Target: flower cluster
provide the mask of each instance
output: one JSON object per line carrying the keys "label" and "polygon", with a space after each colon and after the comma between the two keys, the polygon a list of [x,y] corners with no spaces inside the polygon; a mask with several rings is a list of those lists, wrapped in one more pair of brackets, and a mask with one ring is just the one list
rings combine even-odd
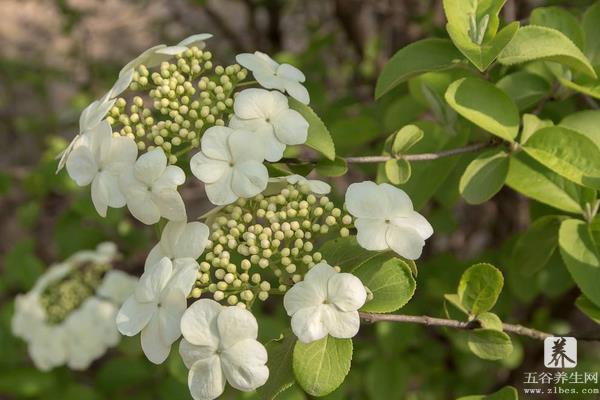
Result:
{"label": "flower cluster", "polygon": [[[270,177],[267,163],[281,162],[287,147],[306,143],[310,124],[297,110],[310,102],[303,72],[288,64],[280,64],[261,52],[239,54],[234,65],[216,66],[204,42],[210,35],[195,35],[174,46],[159,45],[148,50],[124,67],[111,91],[83,111],[79,133],[62,155],[60,163],[80,187],[91,184],[92,200],[99,214],[105,217],[108,207],[127,207],[133,216],[149,226],[166,219],[159,243],[148,254],[143,273],[134,290],[121,298],[122,306],[116,315],[116,330],[127,336],[141,335],[141,346],[148,359],[158,365],[166,360],[174,343],[183,335],[179,352],[189,370],[188,384],[194,399],[209,400],[221,395],[227,382],[237,390],[250,391],[264,384],[269,377],[266,349],[257,341],[258,323],[250,311],[255,303],[281,294],[295,336],[307,343],[326,337],[350,338],[356,335],[360,324],[358,310],[366,303],[369,291],[357,277],[329,264],[318,248],[324,241],[357,233],[358,244],[367,250],[391,250],[408,259],[417,259],[433,229],[421,215],[415,212],[407,194],[394,186],[364,182],[349,186],[345,207],[337,207],[328,196],[331,188],[327,183],[297,175]],[[189,171],[203,183],[208,200],[217,207],[196,221],[188,223],[188,213],[177,188],[186,182],[182,161],[189,161]],[[48,304],[61,305],[49,314],[54,320],[68,323],[75,310],[87,308],[83,301],[57,302],[50,290]],[[73,280],[89,282],[87,292],[93,293],[104,272],[100,268]],[[256,81],[245,81],[250,70]],[[239,90],[248,85],[262,86]]]}
{"label": "flower cluster", "polygon": [[62,263],[53,265],[39,279],[31,291],[22,295],[18,295],[15,301],[15,312],[12,322],[13,334],[27,341],[30,355],[38,369],[47,370],[64,364],[73,369],[85,369],[96,359],[102,356],[107,349],[116,345],[120,338],[114,322],[118,308],[133,289],[136,279],[120,271],[110,269],[111,263],[117,255],[115,246],[111,243],[103,243],[94,251],[80,251]]}

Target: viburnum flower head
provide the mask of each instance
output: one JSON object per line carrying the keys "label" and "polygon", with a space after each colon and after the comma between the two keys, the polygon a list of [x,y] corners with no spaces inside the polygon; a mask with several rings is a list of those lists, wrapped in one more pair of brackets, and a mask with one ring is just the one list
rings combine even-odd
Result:
{"label": "viburnum flower head", "polygon": [[118,329],[123,335],[134,336],[141,332],[141,340],[142,348],[148,359],[155,364],[159,364],[165,361],[169,354],[171,345],[181,336],[180,319],[187,307],[187,298],[196,279],[197,268],[189,263],[183,268],[173,268],[173,264],[166,256],[156,264],[147,269],[142,275],[134,292],[125,302],[119,311],[116,320]]}
{"label": "viburnum flower head", "polygon": [[205,190],[209,200],[213,205],[224,205],[229,204],[240,198],[248,198],[259,194],[266,188],[268,180],[268,171],[263,164],[264,158],[264,147],[262,143],[253,133],[220,126],[215,126],[208,129],[204,134],[201,141],[201,151],[193,156],[190,161],[190,167],[193,174],[200,180],[205,183]]}
{"label": "viburnum flower head", "polygon": [[137,147],[134,141],[127,137],[113,136],[110,124],[104,120],[91,130],[82,134],[75,144],[66,161],[66,166],[69,176],[80,186],[88,186],[91,182],[91,195],[93,203],[97,211],[101,216],[105,217],[108,207],[120,208],[126,204],[125,197],[119,186],[119,175],[126,170],[130,170],[137,156]]}
{"label": "viburnum flower head", "polygon": [[187,217],[183,200],[177,191],[177,187],[185,182],[185,173],[180,167],[173,165],[167,166],[167,158],[162,148],[158,147],[139,157],[132,168],[123,171],[120,178],[120,184],[126,199],[128,208],[133,216],[145,224],[150,225],[157,223],[161,217],[174,221],[185,221]]}
{"label": "viburnum flower head", "polygon": [[248,311],[236,306],[225,307],[211,299],[201,299],[192,304],[181,319],[181,329],[183,336],[180,345],[180,354],[189,371],[187,383],[194,400],[213,400],[223,393],[227,381],[233,387],[242,391],[252,391],[265,384],[270,373],[266,365],[267,355],[265,347],[257,341],[258,327],[255,317]]}
{"label": "viburnum flower head", "polygon": [[286,145],[296,145],[303,144],[307,139],[309,123],[298,112],[289,108],[287,97],[277,91],[269,91],[262,89],[245,89],[237,95],[233,106],[235,114],[232,118],[229,125],[231,128],[248,130],[256,133],[261,139],[265,147],[265,159],[272,162],[279,161],[283,156]]}
{"label": "viburnum flower head", "polygon": [[297,68],[289,64],[280,64],[275,61],[268,55],[257,50],[254,54],[250,53],[243,53],[236,56],[236,60],[239,64],[252,72],[257,82],[266,89],[276,89],[287,93],[295,99],[304,104],[308,104],[310,100],[309,94],[306,88],[302,84],[305,80],[304,74]]}
{"label": "viburnum flower head", "polygon": [[345,201],[348,212],[355,217],[355,226],[357,230],[357,241],[364,249],[378,251],[390,249],[406,259],[415,260],[421,256],[425,242],[433,233],[433,229],[429,222],[420,214],[414,211],[412,202],[409,197],[403,190],[386,183],[379,184],[369,181],[351,184],[346,193]]}
{"label": "viburnum flower head", "polygon": [[145,264],[145,270],[158,262],[164,257],[168,257],[174,264],[175,268],[190,263],[196,263],[196,261],[204,251],[208,241],[209,233],[209,229],[204,223],[198,222],[192,222],[188,223],[184,222],[169,221],[165,226],[162,232],[160,241],[152,249],[148,255]]}
{"label": "viburnum flower head", "polygon": [[297,283],[288,290],[284,297],[284,307],[291,318],[291,328],[300,341],[307,343],[318,340],[328,335],[338,338],[352,338],[358,333],[360,322],[358,310],[365,303],[367,296],[365,287],[357,277],[348,273],[339,273],[324,261],[313,266],[305,276],[303,281]]}

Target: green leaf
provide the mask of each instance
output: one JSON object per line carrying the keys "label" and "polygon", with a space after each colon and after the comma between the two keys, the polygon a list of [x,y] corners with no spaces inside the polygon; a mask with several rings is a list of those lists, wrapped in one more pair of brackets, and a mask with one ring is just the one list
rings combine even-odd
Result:
{"label": "green leaf", "polygon": [[461,397],[456,400],[517,400],[519,399],[517,390],[511,386],[507,386],[492,394],[488,395],[473,395]]}
{"label": "green leaf", "polygon": [[507,358],[513,352],[513,346],[510,337],[504,332],[492,329],[475,329],[470,331],[468,337],[468,347],[474,354],[480,358],[488,360],[498,360]]}
{"label": "green leaf", "polygon": [[462,275],[458,288],[458,295],[463,306],[473,315],[477,315],[483,312],[489,311],[495,304],[502,289],[504,281],[502,274],[499,270],[490,264],[484,263],[480,263],[469,267]]}
{"label": "green leaf", "polygon": [[600,188],[600,150],[593,141],[583,134],[561,127],[546,127],[534,133],[522,147],[526,153],[556,173],[578,184],[595,188]]}
{"label": "green leaf", "polygon": [[403,184],[409,180],[411,175],[411,164],[407,161],[403,159],[393,159],[386,161],[384,165],[386,177],[392,184],[397,185]]}
{"label": "green leaf", "polygon": [[467,315],[469,314],[468,310],[462,305],[460,298],[457,294],[444,294],[444,296],[445,300],[451,304],[457,309]]}
{"label": "green leaf", "polygon": [[502,331],[503,327],[502,326],[502,322],[499,317],[495,314],[490,312],[484,312],[477,316],[477,320],[481,325],[482,328],[487,329]]}
{"label": "green leaf", "polygon": [[595,70],[580,49],[568,38],[562,33],[554,29],[540,26],[531,25],[519,29],[511,41],[498,56],[498,61],[505,65],[513,65],[537,60],[554,61],[562,64],[588,75],[593,78],[597,78]]}
{"label": "green leaf", "polygon": [[559,125],[577,132],[583,134],[595,143],[598,148],[600,148],[600,110],[585,110],[570,114],[561,121]]}
{"label": "green leaf", "polygon": [[275,398],[281,393],[293,385],[295,381],[292,365],[292,361],[296,339],[295,335],[289,330],[286,330],[279,339],[269,341],[265,346],[267,350],[268,356],[267,366],[269,369],[269,377],[267,383],[258,389],[258,393],[262,399],[271,400]]}
{"label": "green leaf", "polygon": [[468,203],[473,204],[480,204],[490,199],[503,187],[509,168],[509,156],[503,149],[494,149],[480,155],[468,165],[460,180],[459,187],[459,191]]}
{"label": "green leaf", "polygon": [[539,119],[536,115],[532,114],[524,114],[522,120],[523,118],[523,127],[521,132],[520,141],[523,145],[534,133],[543,128],[548,127],[554,126],[554,123],[550,120],[543,120]]}
{"label": "green leaf", "polygon": [[446,92],[445,97],[449,105],[457,112],[465,118],[483,129],[505,140],[512,142],[517,135],[519,127],[519,113],[517,107],[507,94],[490,83],[481,79],[475,78],[463,78],[451,84]]}
{"label": "green leaf", "polygon": [[600,306],[593,303],[586,297],[584,295],[580,295],[577,299],[575,304],[579,309],[582,312],[597,324],[600,324]]}
{"label": "green leaf", "polygon": [[343,158],[336,156],[333,161],[326,159],[322,159],[317,163],[316,168],[317,173],[323,176],[332,177],[336,177],[344,175],[348,169],[347,161]]}
{"label": "green leaf", "polygon": [[584,35],[578,19],[568,11],[563,8],[557,7],[540,7],[532,10],[530,17],[530,24],[552,28],[562,33],[574,43],[578,48],[583,49],[584,47]]}
{"label": "green leaf", "polygon": [[341,385],[349,371],[352,357],[353,348],[351,339],[338,339],[327,335],[325,338],[307,344],[297,341],[293,352],[293,371],[300,386],[309,394],[313,396],[324,396],[330,393]]}
{"label": "green leaf", "polygon": [[[341,270],[346,272],[350,272],[359,265],[373,258],[385,253],[373,251],[368,251],[364,249],[357,243],[356,236],[352,235],[346,237],[333,239],[326,242],[319,248],[319,251],[322,255],[324,261],[333,266],[340,266]],[[387,253],[389,258],[391,253]]]}
{"label": "green leaf", "polygon": [[400,155],[412,147],[417,143],[423,139],[424,133],[422,129],[415,125],[406,125],[395,134],[391,149],[393,155]]}
{"label": "green leaf", "polygon": [[365,304],[360,311],[379,313],[386,313],[395,311],[404,306],[412,297],[416,288],[416,282],[412,274],[410,267],[403,261],[397,258],[393,258],[386,261],[383,264],[375,258],[370,260],[353,270],[353,274],[357,276],[362,282],[373,294],[373,299]]}
{"label": "green leaf", "polygon": [[431,38],[418,41],[410,44],[396,52],[392,58],[386,63],[377,81],[375,91],[375,98],[378,99],[403,82],[413,77],[426,72],[442,70],[451,68],[457,64],[462,58],[460,53],[448,39],[441,39]]}
{"label": "green leaf", "polygon": [[568,270],[576,283],[586,297],[597,306],[600,306],[600,270],[600,253],[592,235],[589,225],[583,221],[575,219],[569,219],[562,222],[559,232],[559,243],[561,256]]}
{"label": "green leaf", "polygon": [[582,23],[582,27],[585,37],[585,53],[593,65],[600,65],[600,42],[598,39],[600,36],[600,2],[597,2],[589,7],[583,15]]}
{"label": "green leaf", "polygon": [[558,245],[558,233],[561,223],[566,217],[562,216],[551,215],[542,217],[537,220],[520,236],[515,245],[512,256],[513,264],[523,276],[530,276],[544,268],[552,256]]}
{"label": "green leaf", "polygon": [[498,14],[506,0],[476,1],[454,0],[443,0],[444,8],[448,23],[446,28],[451,39],[461,52],[481,71],[485,71],[503,49],[511,40],[519,28],[519,22],[513,22],[498,32],[499,21]]}
{"label": "green leaf", "polygon": [[543,165],[527,156],[525,153],[516,153],[511,156],[508,175],[506,180],[506,184],[515,190],[520,192],[526,196],[555,208],[572,213],[577,213],[581,212],[580,200],[584,197],[582,192],[583,188],[570,181],[569,181],[547,169]]}
{"label": "green leaf", "polygon": [[32,288],[38,278],[42,273],[44,269],[44,265],[35,254],[35,245],[33,240],[25,239],[15,244],[14,247],[5,254],[2,260],[3,268],[3,279],[9,287],[19,290],[28,290]]}
{"label": "green leaf", "polygon": [[301,103],[293,98],[289,98],[289,104],[291,108],[299,112],[306,120],[309,124],[307,140],[305,144],[324,155],[327,159],[334,161],[336,155],[334,143],[326,126],[316,113],[308,106]]}
{"label": "green leaf", "polygon": [[496,83],[496,86],[505,92],[515,103],[520,110],[525,110],[533,106],[542,100],[547,95],[551,88],[550,84],[544,79],[538,75],[530,73],[526,71],[519,71],[512,74],[506,75]]}

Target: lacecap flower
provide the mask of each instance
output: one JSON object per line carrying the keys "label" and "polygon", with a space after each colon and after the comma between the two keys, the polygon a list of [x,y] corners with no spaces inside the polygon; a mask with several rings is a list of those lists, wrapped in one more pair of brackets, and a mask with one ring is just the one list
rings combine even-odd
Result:
{"label": "lacecap flower", "polygon": [[151,362],[159,364],[165,361],[169,354],[171,346],[181,335],[180,324],[180,319],[187,307],[187,298],[195,281],[197,270],[196,266],[188,264],[180,268],[173,268],[173,264],[169,258],[165,257],[156,264],[150,267],[142,274],[134,293],[125,302],[119,311],[116,320],[118,329],[123,335],[134,336],[141,332],[141,343],[144,353]]}
{"label": "lacecap flower", "polygon": [[126,199],[127,206],[133,216],[145,224],[150,225],[158,222],[161,217],[175,221],[185,221],[187,216],[183,200],[177,191],[177,187],[185,182],[185,173],[180,167],[173,165],[167,165],[167,158],[162,148],[156,148],[139,157],[133,166],[122,172],[119,182]]}
{"label": "lacecap flower", "polygon": [[265,157],[267,161],[275,162],[280,160],[287,145],[297,145],[305,143],[307,139],[309,124],[300,113],[289,108],[287,97],[277,91],[269,91],[262,89],[247,89],[240,92],[236,97],[233,105],[235,114],[231,120],[229,126],[235,129],[241,129],[255,132],[263,142],[265,149]]}
{"label": "lacecap flower", "polygon": [[193,174],[200,180],[205,183],[205,190],[210,202],[216,205],[224,205],[229,204],[240,198],[247,198],[259,194],[266,188],[268,180],[268,171],[263,164],[264,158],[264,147],[262,143],[253,133],[241,130],[236,130],[226,127],[216,126],[208,129],[204,134],[201,141],[201,151],[193,156],[190,161],[190,167]]}
{"label": "lacecap flower", "polygon": [[420,214],[414,211],[412,202],[404,191],[387,183],[377,184],[370,181],[351,184],[346,193],[345,201],[348,212],[355,217],[355,226],[357,230],[357,241],[364,249],[378,251],[390,249],[406,259],[415,260],[421,256],[425,242],[433,233],[433,229],[429,222]]}
{"label": "lacecap flower", "polygon": [[227,381],[233,387],[242,391],[252,391],[265,384],[270,373],[266,365],[267,359],[267,352],[264,346],[257,341],[258,327],[255,317],[248,311],[236,306],[225,307],[212,300],[202,299],[192,304],[181,320],[181,330],[184,337],[180,344],[180,354],[189,371],[187,383],[194,400],[213,400],[223,393]]}
{"label": "lacecap flower", "polygon": [[348,273],[339,273],[324,261],[313,266],[305,276],[303,281],[297,283],[288,290],[284,297],[284,307],[291,318],[291,328],[300,341],[307,343],[318,340],[328,335],[338,338],[351,338],[358,333],[360,322],[358,310],[366,302],[367,294],[361,281],[353,275]]}
{"label": "lacecap flower", "polygon": [[252,72],[257,82],[266,89],[276,89],[287,93],[295,99],[304,104],[308,104],[310,101],[309,93],[302,84],[305,80],[304,74],[297,68],[289,64],[280,64],[275,61],[268,55],[257,50],[254,54],[250,53],[243,53],[236,56],[236,60],[239,64]]}

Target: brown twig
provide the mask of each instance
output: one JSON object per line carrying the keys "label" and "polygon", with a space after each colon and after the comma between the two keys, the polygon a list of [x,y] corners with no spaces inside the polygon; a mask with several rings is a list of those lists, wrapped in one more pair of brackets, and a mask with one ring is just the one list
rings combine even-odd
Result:
{"label": "brown twig", "polygon": [[[378,314],[359,312],[360,317],[364,320],[371,322],[385,321],[405,323],[413,323],[431,326],[445,327],[463,330],[470,330],[481,327],[477,321],[471,321],[467,322],[426,316],[417,316],[393,314]],[[512,333],[517,335],[529,337],[538,340],[544,340],[545,338],[555,336],[549,333],[526,327],[520,325],[503,323],[502,325],[504,332]],[[579,340],[586,341],[600,341],[600,338],[586,337],[578,337],[572,334],[571,335]]]}

